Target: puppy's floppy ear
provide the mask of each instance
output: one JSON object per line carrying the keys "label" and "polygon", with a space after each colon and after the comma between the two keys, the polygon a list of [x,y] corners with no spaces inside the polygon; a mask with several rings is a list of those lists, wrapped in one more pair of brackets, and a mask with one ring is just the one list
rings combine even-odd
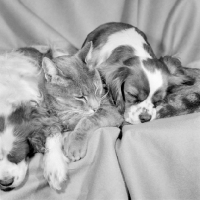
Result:
{"label": "puppy's floppy ear", "polygon": [[124,96],[123,91],[123,85],[130,73],[130,69],[126,67],[120,67],[111,74],[108,78],[109,78],[107,82],[109,89],[111,92],[113,99],[115,103],[115,104],[119,110],[120,113],[123,113],[125,108]]}
{"label": "puppy's floppy ear", "polygon": [[81,48],[83,49],[80,49],[77,53],[78,57],[85,63],[87,63],[91,60],[92,54],[93,46],[92,42],[89,42],[85,44],[86,45]]}
{"label": "puppy's floppy ear", "polygon": [[193,85],[195,81],[195,79],[187,74],[186,72],[187,72],[184,67],[183,68],[181,62],[178,58],[170,56],[163,56],[165,57],[161,57],[160,60],[162,62],[166,65],[170,75],[169,76],[169,87],[171,87],[181,85]]}

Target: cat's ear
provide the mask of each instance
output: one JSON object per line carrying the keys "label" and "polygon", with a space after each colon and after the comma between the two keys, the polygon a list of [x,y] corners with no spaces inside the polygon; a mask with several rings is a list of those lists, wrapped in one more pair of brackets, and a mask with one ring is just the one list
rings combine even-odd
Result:
{"label": "cat's ear", "polygon": [[58,74],[58,70],[55,65],[49,58],[45,57],[44,57],[42,61],[42,67],[44,71],[45,77],[47,80],[48,80],[54,77]]}
{"label": "cat's ear", "polygon": [[84,62],[87,63],[91,60],[92,54],[93,46],[92,42],[88,42],[84,47],[77,52],[78,57]]}

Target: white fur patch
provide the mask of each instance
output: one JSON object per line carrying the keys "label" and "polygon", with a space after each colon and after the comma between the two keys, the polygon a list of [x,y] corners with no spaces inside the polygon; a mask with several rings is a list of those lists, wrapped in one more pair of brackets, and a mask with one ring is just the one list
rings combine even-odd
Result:
{"label": "white fur patch", "polygon": [[12,150],[13,146],[13,144],[16,138],[13,133],[14,127],[10,126],[7,126],[3,133],[0,133],[0,151],[3,151],[4,153],[8,153]]}
{"label": "white fur patch", "polygon": [[151,57],[148,52],[144,49],[143,45],[147,43],[146,42],[142,36],[134,29],[136,28],[132,28],[121,31],[120,31],[109,36],[107,41],[106,44],[102,47],[98,53],[97,61],[97,65],[98,65],[105,61],[111,54],[114,49],[122,45],[128,45],[134,48],[135,52],[135,55],[140,57],[143,58],[151,58]]}
{"label": "white fur patch", "polygon": [[17,106],[22,102],[30,101],[31,100],[38,101],[41,99],[41,95],[38,88],[39,77],[39,70],[36,65],[32,59],[27,57],[22,54],[15,52],[13,52],[8,54],[2,55],[0,57],[0,100],[1,98],[0,105],[1,109],[0,111],[0,115],[8,116],[12,111],[13,110],[13,106]]}
{"label": "white fur patch", "polygon": [[61,184],[66,180],[67,176],[67,163],[70,161],[64,155],[62,149],[62,143],[63,139],[61,134],[56,134],[56,135],[48,137],[46,141],[46,147],[47,151],[44,155],[44,176],[48,181],[50,186],[55,189],[58,190],[62,189],[61,188]]}
{"label": "white fur patch", "polygon": [[10,162],[7,158],[7,156],[13,148],[13,144],[16,138],[13,133],[14,127],[10,126],[6,126],[6,128],[3,133],[0,133],[0,180],[4,180],[4,178],[9,178],[7,179],[14,178],[14,180],[11,186],[12,187],[16,187],[20,185],[23,181],[26,175],[28,165],[27,161],[23,160],[19,163],[17,164]]}
{"label": "white fur patch", "polygon": [[28,161],[22,160],[21,162],[17,164],[17,167],[15,167],[15,170],[13,174],[14,174],[15,179],[12,185],[12,187],[16,187],[18,186],[24,181],[28,167],[28,163],[29,165]]}
{"label": "white fur patch", "polygon": [[149,98],[151,98],[158,89],[162,87],[164,82],[162,74],[162,72],[163,71],[159,70],[156,69],[152,72],[146,69],[143,65],[142,63],[141,65],[148,79],[149,83],[150,91]]}

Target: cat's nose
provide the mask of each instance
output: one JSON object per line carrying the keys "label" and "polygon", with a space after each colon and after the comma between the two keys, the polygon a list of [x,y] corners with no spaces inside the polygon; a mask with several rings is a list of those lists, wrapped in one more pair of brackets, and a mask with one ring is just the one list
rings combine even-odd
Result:
{"label": "cat's nose", "polygon": [[99,109],[100,103],[96,100],[92,100],[90,103],[90,108],[95,112]]}
{"label": "cat's nose", "polygon": [[99,108],[93,108],[93,110],[95,113],[98,109]]}

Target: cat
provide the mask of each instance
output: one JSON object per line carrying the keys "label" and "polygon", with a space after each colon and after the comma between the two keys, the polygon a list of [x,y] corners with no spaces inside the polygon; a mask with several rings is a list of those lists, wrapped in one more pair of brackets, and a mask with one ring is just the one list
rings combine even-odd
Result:
{"label": "cat", "polygon": [[73,161],[77,161],[84,157],[87,151],[87,147],[89,136],[96,130],[101,127],[118,127],[122,124],[123,120],[122,116],[119,113],[109,97],[108,93],[105,92],[99,72],[94,68],[88,66],[86,62],[86,57],[91,50],[92,43],[89,43],[73,55],[64,55],[51,59],[44,57],[42,63],[42,67],[44,71],[46,81],[45,86],[47,90],[47,99],[51,108],[56,114],[62,123],[64,134],[63,133],[64,147],[64,152],[69,159]]}

